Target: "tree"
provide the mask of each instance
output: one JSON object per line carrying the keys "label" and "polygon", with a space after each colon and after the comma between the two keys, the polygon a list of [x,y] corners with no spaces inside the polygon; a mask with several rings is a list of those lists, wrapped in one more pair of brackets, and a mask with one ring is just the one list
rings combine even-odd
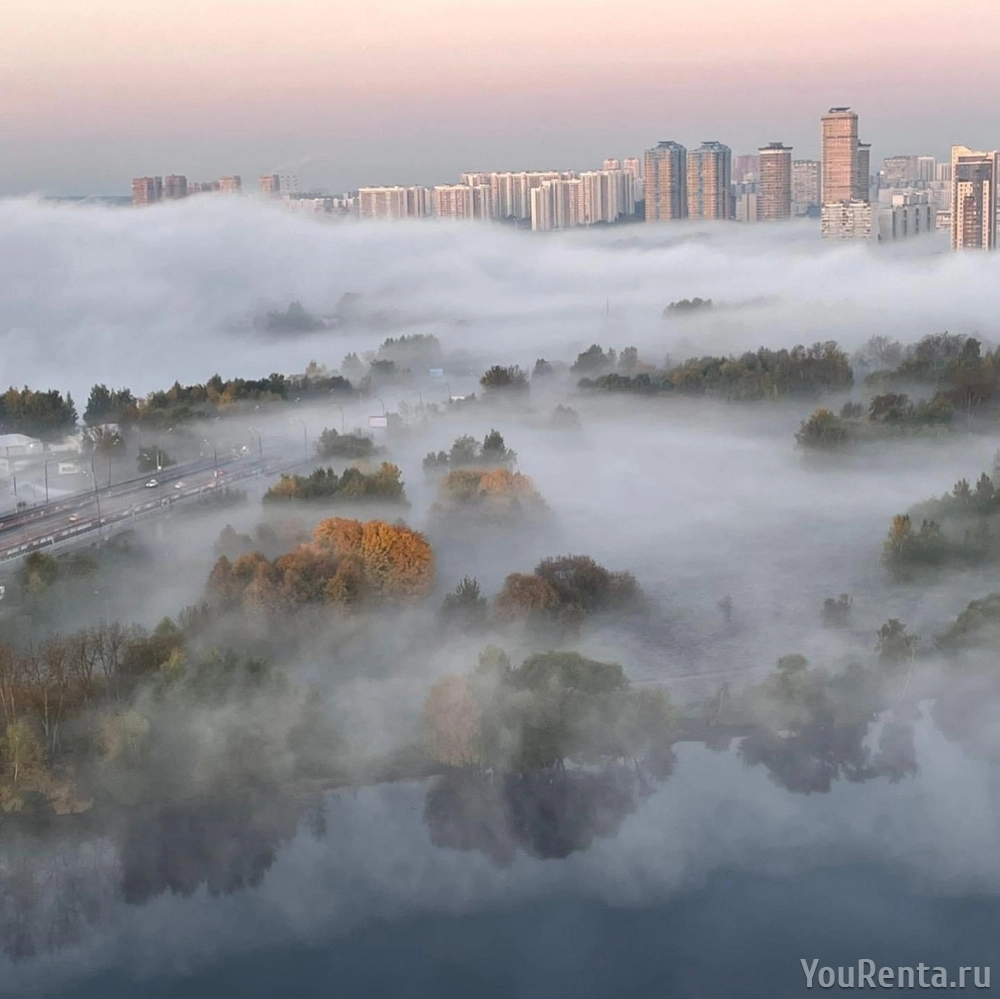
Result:
{"label": "tree", "polygon": [[554,368],[547,360],[540,358],[536,360],[532,373],[532,378],[543,378],[548,377],[554,374]]}
{"label": "tree", "polygon": [[333,427],[322,431],[315,445],[317,456],[321,459],[328,459],[336,457],[355,459],[369,457],[377,450],[374,440],[369,436],[361,434],[340,434]]}
{"label": "tree", "polygon": [[480,709],[473,694],[467,676],[454,675],[443,678],[433,685],[426,699],[424,707],[424,727],[427,752],[431,759],[452,767],[466,767],[479,764],[482,760],[480,741]]}
{"label": "tree", "polygon": [[879,661],[884,665],[897,665],[912,660],[915,654],[918,641],[917,636],[909,635],[905,626],[897,619],[889,619],[879,629],[876,650],[879,655]]}
{"label": "tree", "polygon": [[445,596],[442,606],[442,615],[448,623],[456,624],[468,630],[486,626],[488,605],[476,578],[465,576],[453,591]]}
{"label": "tree", "polygon": [[823,605],[822,615],[823,623],[829,627],[845,627],[848,623],[849,616],[852,605],[851,597],[847,593],[842,593],[836,598],[826,598]]}
{"label": "tree", "polygon": [[525,393],[529,388],[529,382],[526,374],[521,368],[515,365],[506,367],[498,365],[494,365],[487,370],[480,379],[481,386],[489,392],[499,391]]}
{"label": "tree", "polygon": [[137,468],[140,473],[147,473],[156,471],[176,465],[176,459],[161,448],[145,446],[139,449],[137,457]]}
{"label": "tree", "polygon": [[828,409],[821,408],[816,410],[808,420],[802,422],[800,429],[796,434],[796,440],[801,447],[814,449],[831,450],[842,447],[848,443],[850,438],[848,430],[841,419]]}
{"label": "tree", "polygon": [[571,373],[580,377],[597,375],[614,368],[617,358],[615,351],[610,349],[605,353],[598,344],[592,344],[587,350],[579,354],[577,359],[571,367]]}

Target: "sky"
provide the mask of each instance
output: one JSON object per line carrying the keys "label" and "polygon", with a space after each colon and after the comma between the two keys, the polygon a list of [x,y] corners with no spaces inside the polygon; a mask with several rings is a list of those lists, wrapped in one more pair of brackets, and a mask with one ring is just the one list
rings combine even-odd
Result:
{"label": "sky", "polygon": [[132,175],[178,173],[200,180],[234,172],[249,178],[274,170],[297,170],[303,184],[338,191],[366,184],[447,182],[466,169],[590,168],[608,156],[635,155],[662,138],[692,146],[707,138],[725,141],[738,155],[774,139],[795,145],[797,157],[818,155],[818,116],[830,105],[851,105],[860,113],[862,138],[873,143],[873,157],[907,153],[945,154],[953,142],[994,149],[1000,141],[990,98],[1000,80],[995,40],[1000,29],[1000,5],[993,0],[965,0],[959,15],[938,0],[755,0],[718,0],[713,5],[642,0],[508,0],[501,4],[470,4],[462,0],[285,0],[280,4],[249,4],[235,0],[35,0],[0,6],[0,91],[5,115],[0,147],[0,194],[127,194]]}

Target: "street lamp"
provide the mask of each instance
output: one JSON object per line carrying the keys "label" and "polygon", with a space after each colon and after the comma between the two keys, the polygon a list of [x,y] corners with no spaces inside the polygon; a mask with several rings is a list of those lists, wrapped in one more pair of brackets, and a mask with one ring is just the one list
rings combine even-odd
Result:
{"label": "street lamp", "polygon": [[248,429],[251,433],[256,435],[258,443],[258,447],[259,455],[261,462],[263,461],[263,455],[262,438],[260,433],[254,427],[249,427]]}
{"label": "street lamp", "polygon": [[304,438],[304,457],[308,462],[309,455],[307,426],[304,420],[299,417],[293,417],[290,422],[297,422],[302,425]]}
{"label": "street lamp", "polygon": [[202,442],[208,444],[212,448],[214,465],[216,472],[218,469],[218,458],[216,446],[215,447],[214,443],[207,438],[203,438]]}
{"label": "street lamp", "polygon": [[47,505],[49,501],[48,469],[48,464],[55,460],[59,460],[59,456],[51,457],[46,460],[44,464],[45,501]]}
{"label": "street lamp", "polygon": [[378,401],[382,407],[382,415],[384,416],[388,415],[384,401],[378,397],[374,397],[376,401]]}
{"label": "street lamp", "polygon": [[92,478],[94,485],[94,492],[98,521],[98,529],[100,530],[102,522],[100,507],[99,493],[99,489],[94,462],[96,457],[92,453],[91,458]]}

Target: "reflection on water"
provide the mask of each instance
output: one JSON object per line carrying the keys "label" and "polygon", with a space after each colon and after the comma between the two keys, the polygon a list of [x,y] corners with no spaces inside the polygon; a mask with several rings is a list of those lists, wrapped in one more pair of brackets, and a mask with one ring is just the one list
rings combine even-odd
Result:
{"label": "reflection on water", "polygon": [[[439,777],[325,799],[258,792],[220,793],[145,812],[107,834],[6,834],[0,866],[0,931],[9,961],[0,989],[16,995],[60,953],[58,983],[40,995],[228,995],[227,981],[242,995],[312,995],[339,980],[338,995],[489,995],[798,995],[798,948],[832,961],[821,948],[836,938],[850,961],[877,942],[895,956],[910,952],[911,939],[900,932],[887,941],[886,928],[910,920],[910,936],[937,947],[947,928],[971,920],[977,906],[989,925],[1000,928],[994,899],[975,900],[961,884],[950,907],[918,894],[883,858],[905,856],[932,865],[909,802],[941,799],[940,745],[921,757],[928,738],[941,740],[928,716],[900,708],[861,720],[814,711],[789,728],[740,736],[725,752],[689,745],[674,758],[506,775],[454,771]],[[772,956],[754,971],[770,992],[741,991],[732,954],[716,978],[690,956],[699,951],[706,962],[720,939],[750,960],[755,946]],[[127,922],[157,957],[157,978],[130,983],[133,954],[96,947],[105,926],[118,938]],[[777,858],[795,851],[794,877],[759,877],[763,842]],[[182,981],[167,971],[196,937],[199,943],[194,978]],[[834,861],[840,835],[850,866],[832,878],[814,866]],[[316,892],[294,931],[283,920],[307,890]],[[618,910],[593,899],[615,895],[620,877],[634,879]],[[944,782],[975,768],[957,747]],[[624,991],[630,959],[651,984]],[[84,986],[78,967],[119,969]],[[966,841],[961,861],[973,872],[984,863]],[[705,886],[684,888],[688,868],[710,877]],[[627,960],[621,948],[633,937],[646,943]],[[854,862],[873,858],[879,863],[861,878]],[[907,795],[896,800],[883,789],[900,780]],[[419,980],[411,990],[400,976],[408,967]],[[987,964],[983,951],[969,954],[966,964]],[[536,967],[537,981],[525,981],[521,965]],[[917,759],[932,764],[930,778],[917,771]],[[896,838],[889,853],[880,844],[882,834]],[[939,829],[927,833],[945,851]],[[852,899],[847,884],[866,886]],[[589,951],[605,951],[598,968]],[[290,950],[303,933],[311,943]],[[995,808],[984,806],[995,832]],[[462,900],[459,919],[449,895]]]}

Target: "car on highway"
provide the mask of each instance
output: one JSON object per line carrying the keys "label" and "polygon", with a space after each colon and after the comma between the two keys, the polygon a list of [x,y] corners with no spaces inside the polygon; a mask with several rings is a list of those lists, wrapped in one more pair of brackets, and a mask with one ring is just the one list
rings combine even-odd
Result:
{"label": "car on highway", "polygon": [[69,523],[75,523],[79,521],[79,515],[75,514],[71,514],[68,518]]}
{"label": "car on highway", "polygon": [[220,478],[228,474],[222,470],[215,470],[214,474],[215,478]]}
{"label": "car on highway", "polygon": [[185,487],[186,483],[183,481],[179,481],[174,484],[174,489],[179,490]]}
{"label": "car on highway", "polygon": [[146,488],[155,488],[159,486],[159,482],[156,478],[152,478],[146,482],[145,485]]}

